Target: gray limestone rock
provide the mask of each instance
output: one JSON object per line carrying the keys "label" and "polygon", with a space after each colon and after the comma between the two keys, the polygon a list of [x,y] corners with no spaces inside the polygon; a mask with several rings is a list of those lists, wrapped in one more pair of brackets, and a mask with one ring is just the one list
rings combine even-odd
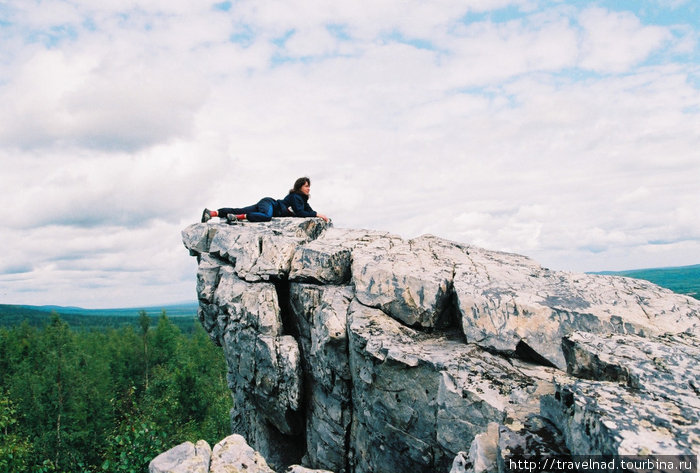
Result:
{"label": "gray limestone rock", "polygon": [[296,338],[285,334],[276,286],[267,282],[251,283],[240,279],[230,265],[223,265],[218,272],[218,284],[210,298],[212,304],[206,304],[206,299],[200,303],[200,316],[222,346],[229,370],[229,386],[232,390],[235,409],[232,413],[232,427],[252,442],[274,466],[297,461],[299,436],[303,436],[302,395],[303,388],[300,352]]}
{"label": "gray limestone rock", "polygon": [[[562,434],[550,421],[533,413],[526,418],[523,424],[507,426],[494,423],[490,423],[485,431],[475,436],[468,453],[460,452],[455,458],[450,473],[469,473],[516,472],[524,470],[515,462],[526,458],[530,459],[535,458],[539,459],[556,458],[565,461],[570,459],[570,452],[564,447],[565,442]],[[536,470],[545,473],[552,471],[545,467]]]}
{"label": "gray limestone rock", "polygon": [[213,303],[229,316],[226,327],[222,327],[223,330],[249,330],[257,334],[273,336],[273,337],[282,335],[283,331],[279,302],[275,285],[268,283],[252,284],[242,280],[228,267],[220,271],[220,280],[213,298]]}
{"label": "gray limestone rock", "polygon": [[212,223],[191,225],[182,231],[183,243],[197,259],[198,318],[214,342],[222,346],[228,369],[227,380],[232,393],[231,427],[239,437],[229,437],[214,454],[218,471],[235,471],[243,457],[248,471],[280,471],[292,464],[292,473],[329,470],[342,473],[448,472],[505,471],[504,459],[517,452],[564,455],[571,454],[685,453],[698,450],[700,302],[634,279],[548,271],[524,256],[485,250],[426,235],[409,241],[384,232],[332,228],[319,219],[286,219],[234,225]]}
{"label": "gray limestone rock", "polygon": [[346,325],[347,312],[353,292],[349,287],[328,287],[293,283],[290,292],[291,305],[303,355],[303,364],[307,388],[306,411],[306,451],[305,463],[313,467],[325,467],[340,473],[347,472],[348,454],[348,434],[351,415],[351,374],[349,364]]}
{"label": "gray limestone rock", "polygon": [[236,473],[240,472],[253,473],[276,473],[269,466],[261,454],[250,447],[242,436],[235,434],[224,439],[215,445],[212,454],[210,473]]}
{"label": "gray limestone rock", "polygon": [[149,464],[149,473],[208,473],[211,459],[212,451],[208,443],[203,440],[199,440],[196,445],[191,442],[185,442],[155,457]]}
{"label": "gray limestone rock", "polygon": [[[242,436],[235,434],[225,438],[215,445],[213,451],[206,441],[200,440],[195,444],[188,442],[179,445],[161,454],[152,460],[149,465],[149,473],[276,473],[269,466],[263,456],[248,445],[246,441]],[[328,470],[307,468],[299,465],[290,465],[284,473],[335,473]]]}
{"label": "gray limestone rock", "polygon": [[449,473],[467,473],[472,471],[472,465],[470,461],[468,452],[458,452],[454,459]]}
{"label": "gray limestone rock", "polygon": [[191,256],[196,256],[200,254],[209,252],[209,248],[212,240],[217,232],[217,227],[203,224],[193,224],[182,230],[181,235],[183,243],[187,249],[189,249]]}
{"label": "gray limestone rock", "polygon": [[[566,448],[563,434],[547,419],[539,415],[531,415],[526,420],[522,427],[516,430],[503,425],[498,427],[496,460],[499,472],[514,472],[520,469],[511,467],[511,461],[526,458],[556,458],[562,460],[568,460],[571,452]],[[550,469],[542,468],[542,473],[549,473]]]}
{"label": "gray limestone rock", "polygon": [[[468,472],[473,473],[488,473],[496,471],[498,467],[497,461],[499,438],[499,425],[496,423],[490,423],[486,431],[480,434],[476,435],[471,445],[468,455],[468,463],[472,467],[465,470]],[[453,469],[455,467],[453,462]]]}
{"label": "gray limestone rock", "polygon": [[201,256],[197,272],[197,294],[200,301],[207,303],[213,303],[214,293],[219,283],[219,272],[222,266],[222,262],[219,260],[207,254]]}
{"label": "gray limestone rock", "polygon": [[556,381],[556,394],[542,398],[542,413],[552,419],[565,436],[567,445],[573,454],[627,455],[665,454],[672,455],[692,454],[700,450],[700,392],[697,387],[700,376],[700,341],[694,336],[682,334],[651,338],[626,335],[600,335],[584,333],[575,333],[563,340],[570,374],[589,379],[563,377]]}
{"label": "gray limestone rock", "polygon": [[449,259],[447,254],[439,251],[438,241],[431,237],[420,237],[407,242],[397,237],[386,237],[354,249],[352,253],[352,279],[357,299],[365,305],[381,309],[390,316],[409,326],[429,328],[443,328],[451,322],[450,318],[453,271],[454,262]]}
{"label": "gray limestone rock", "polygon": [[538,404],[527,400],[553,391],[552,380],[554,370],[521,362],[513,363],[446,335],[432,336],[402,325],[379,310],[366,307],[356,301],[349,308],[350,361],[353,378],[353,417],[352,430],[354,449],[355,472],[376,472],[408,471],[421,472],[446,471],[456,454],[465,447],[492,422],[515,424],[524,421],[527,415],[538,409]]}
{"label": "gray limestone rock", "polygon": [[329,228],[323,233],[322,237],[298,247],[293,257],[289,279],[294,281],[309,282],[338,285],[347,285],[350,281],[353,250],[366,247],[376,241],[394,238],[398,238],[387,233],[359,230]]}
{"label": "gray limestone rock", "polygon": [[532,351],[561,369],[565,368],[564,355],[559,340],[575,331],[603,333],[635,334],[645,336],[684,332],[700,334],[700,301],[677,294],[647,282],[627,278],[548,271],[524,256],[470,249],[468,262],[457,265],[454,284],[460,310],[462,327],[468,341],[506,352],[515,352],[521,349]]}
{"label": "gray limestone rock", "polygon": [[700,412],[700,387],[697,382],[700,378],[700,339],[688,334],[672,334],[651,338],[628,335],[600,335],[581,332],[576,332],[562,340],[563,349],[566,356],[568,373],[578,378],[602,381],[615,381],[636,389],[655,392],[656,396],[671,399],[678,399],[680,404],[687,404]]}
{"label": "gray limestone rock", "polygon": [[223,312],[215,303],[214,298],[214,293],[220,282],[220,272],[223,264],[218,260],[204,253],[200,258],[197,273],[197,294],[200,302],[198,310],[198,318],[211,339],[220,346],[222,338],[227,322],[227,318]]}
{"label": "gray limestone rock", "polygon": [[208,253],[233,263],[235,272],[240,278],[249,281],[259,281],[288,275],[292,257],[298,246],[316,238],[330,225],[318,218],[280,218],[266,223],[240,223],[236,225],[204,223],[191,225],[182,231],[183,242],[193,255]]}

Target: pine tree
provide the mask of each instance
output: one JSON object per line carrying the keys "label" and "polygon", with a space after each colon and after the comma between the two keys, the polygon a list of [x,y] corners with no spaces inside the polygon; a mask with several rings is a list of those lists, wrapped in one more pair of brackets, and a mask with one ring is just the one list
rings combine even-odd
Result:
{"label": "pine tree", "polygon": [[139,323],[143,340],[144,354],[145,388],[147,391],[149,384],[149,371],[148,348],[148,334],[150,326],[150,318],[145,310],[141,310],[139,313]]}

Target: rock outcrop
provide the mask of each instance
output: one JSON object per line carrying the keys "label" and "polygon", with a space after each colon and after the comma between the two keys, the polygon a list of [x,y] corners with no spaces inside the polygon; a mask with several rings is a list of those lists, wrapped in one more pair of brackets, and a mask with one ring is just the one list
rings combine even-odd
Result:
{"label": "rock outcrop", "polygon": [[[550,271],[523,256],[481,249],[428,236],[408,240],[383,232],[332,228],[319,219],[287,219],[255,224],[194,224],[183,230],[183,243],[198,260],[197,291],[200,303],[199,318],[213,341],[224,348],[233,400],[232,431],[244,437],[275,469],[296,465],[342,473],[504,471],[504,459],[511,455],[692,454],[700,449],[700,371],[700,302],[640,280]],[[211,462],[218,458],[215,447]]]}
{"label": "rock outcrop", "polygon": [[208,473],[210,470],[212,451],[207,441],[199,440],[196,445],[190,442],[186,442],[171,449],[159,455],[150,462],[149,469],[149,473]]}
{"label": "rock outcrop", "polygon": [[[195,446],[190,442],[186,442],[173,448],[153,459],[149,465],[149,473],[274,473],[260,453],[251,448],[243,437],[237,434],[233,434],[217,443],[213,450],[206,441],[200,440]],[[333,473],[325,470],[310,469],[297,465],[291,465],[285,473]]]}

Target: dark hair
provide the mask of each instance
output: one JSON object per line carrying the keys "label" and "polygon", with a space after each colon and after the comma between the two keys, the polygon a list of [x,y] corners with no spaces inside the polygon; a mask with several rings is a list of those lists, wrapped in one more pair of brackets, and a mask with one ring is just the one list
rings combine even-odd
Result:
{"label": "dark hair", "polygon": [[310,179],[307,177],[301,177],[296,180],[292,189],[290,189],[289,193],[296,193],[302,196],[306,201],[309,197],[305,195],[301,192],[301,187],[308,183],[310,186]]}

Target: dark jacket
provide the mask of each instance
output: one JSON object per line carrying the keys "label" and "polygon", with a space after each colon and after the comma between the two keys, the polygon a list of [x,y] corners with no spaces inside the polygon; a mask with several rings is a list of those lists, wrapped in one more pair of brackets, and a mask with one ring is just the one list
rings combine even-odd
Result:
{"label": "dark jacket", "polygon": [[282,201],[278,201],[285,212],[284,216],[307,217],[317,217],[317,212],[312,209],[308,203],[308,198],[300,194],[292,192],[287,195]]}

